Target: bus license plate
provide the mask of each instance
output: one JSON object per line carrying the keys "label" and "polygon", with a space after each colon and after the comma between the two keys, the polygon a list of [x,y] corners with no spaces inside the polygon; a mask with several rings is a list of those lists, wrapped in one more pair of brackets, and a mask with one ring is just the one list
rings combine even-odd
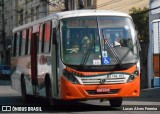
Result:
{"label": "bus license plate", "polygon": [[97,93],[104,92],[109,92],[111,90],[107,88],[99,88],[98,90],[97,88]]}

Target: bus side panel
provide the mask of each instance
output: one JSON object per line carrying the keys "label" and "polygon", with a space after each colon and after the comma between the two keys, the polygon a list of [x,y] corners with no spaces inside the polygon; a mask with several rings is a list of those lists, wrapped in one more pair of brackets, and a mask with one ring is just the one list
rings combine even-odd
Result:
{"label": "bus side panel", "polygon": [[18,77],[17,65],[18,67],[18,58],[14,57],[11,57],[11,61],[10,59],[11,63],[11,83],[12,81],[11,85],[12,89],[14,89],[20,92],[21,92],[20,79],[20,73]]}
{"label": "bus side panel", "polygon": [[43,24],[40,24],[39,38],[37,39],[39,39],[37,44],[39,44],[37,49],[38,49],[37,64],[37,75],[38,83],[39,95],[42,96],[46,96],[46,89],[45,84],[50,82],[45,82],[46,76],[49,76],[51,82],[52,78],[51,69],[51,30],[52,32],[51,25],[51,21],[48,21]]}
{"label": "bus side panel", "polygon": [[30,56],[25,56],[21,57],[12,57],[11,60],[11,69],[12,73],[11,76],[12,88],[20,92],[21,92],[21,75],[23,74],[25,79],[26,85],[26,90],[27,94],[33,94],[32,90],[31,81],[31,69]]}
{"label": "bus side panel", "polygon": [[37,75],[38,81],[39,95],[42,96],[46,97],[44,96],[46,96],[45,81],[45,77],[47,73],[50,77],[51,75],[51,58],[50,54],[39,54],[37,58],[37,69],[38,73],[37,71],[38,75],[37,73],[38,77]]}

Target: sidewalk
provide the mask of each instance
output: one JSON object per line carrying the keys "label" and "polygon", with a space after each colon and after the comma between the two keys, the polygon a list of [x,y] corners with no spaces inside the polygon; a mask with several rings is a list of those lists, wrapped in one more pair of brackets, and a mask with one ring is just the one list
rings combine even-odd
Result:
{"label": "sidewalk", "polygon": [[143,101],[143,99],[149,101],[151,100],[154,101],[160,102],[160,87],[156,87],[158,88],[153,88],[145,89],[141,90],[141,94],[140,97]]}
{"label": "sidewalk", "polygon": [[140,96],[138,97],[124,98],[123,106],[124,105],[132,105],[136,106],[137,104],[137,106],[141,105],[144,106],[148,105],[153,106],[155,105],[158,106],[156,105],[160,106],[160,88],[149,88],[147,89],[142,89],[140,93]]}
{"label": "sidewalk", "polygon": [[5,79],[0,79],[0,86],[8,86],[6,85],[10,86],[11,85],[11,81],[9,79],[5,80],[7,79],[3,80]]}

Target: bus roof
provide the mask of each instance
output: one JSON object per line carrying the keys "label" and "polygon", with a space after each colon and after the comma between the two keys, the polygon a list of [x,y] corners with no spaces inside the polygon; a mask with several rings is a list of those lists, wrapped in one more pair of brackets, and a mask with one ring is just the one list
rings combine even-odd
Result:
{"label": "bus roof", "polygon": [[29,28],[30,27],[44,22],[47,21],[54,19],[60,20],[59,19],[74,17],[87,16],[119,16],[130,17],[130,18],[132,17],[128,15],[128,14],[120,12],[107,10],[71,10],[73,11],[68,11],[56,13],[50,15],[46,17],[42,18],[38,20],[36,20],[27,24],[25,24],[21,26],[14,28],[12,32],[15,32],[21,30],[25,28]]}
{"label": "bus roof", "polygon": [[57,13],[59,15],[60,19],[63,18],[75,17],[80,16],[125,16],[129,17],[129,15],[125,13],[115,11],[105,10],[72,10],[74,11],[69,11],[65,12]]}

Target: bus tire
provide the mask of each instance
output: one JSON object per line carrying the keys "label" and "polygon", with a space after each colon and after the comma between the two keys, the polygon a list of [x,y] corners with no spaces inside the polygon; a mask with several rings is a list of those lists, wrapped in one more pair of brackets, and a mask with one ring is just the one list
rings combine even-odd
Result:
{"label": "bus tire", "polygon": [[54,105],[52,97],[52,95],[51,82],[49,76],[47,75],[45,79],[45,83],[46,95],[46,103],[50,105]]}
{"label": "bus tire", "polygon": [[24,101],[25,103],[28,102],[28,96],[26,92],[26,86],[24,77],[22,75],[21,84],[21,91],[23,103]]}
{"label": "bus tire", "polygon": [[112,107],[120,107],[122,104],[123,99],[121,98],[111,98],[110,100],[109,98],[109,102],[111,106]]}

